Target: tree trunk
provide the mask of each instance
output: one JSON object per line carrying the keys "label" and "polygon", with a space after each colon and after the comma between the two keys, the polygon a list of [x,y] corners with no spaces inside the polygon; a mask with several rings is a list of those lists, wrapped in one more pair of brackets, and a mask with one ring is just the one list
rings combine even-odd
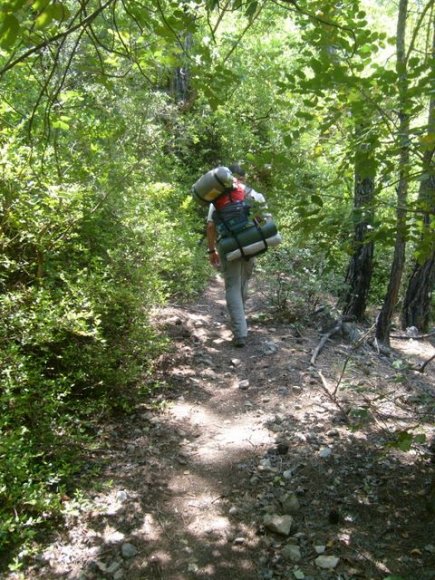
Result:
{"label": "tree trunk", "polygon": [[373,208],[375,168],[373,160],[374,152],[372,143],[364,143],[358,150],[355,161],[354,210],[357,217],[355,225],[353,245],[353,252],[348,265],[345,281],[347,285],[345,293],[340,301],[342,308],[343,315],[349,315],[355,317],[359,321],[363,320],[365,313],[368,295],[372,278],[374,246],[373,242],[367,241],[367,237],[370,232],[370,227],[373,222]]}
{"label": "tree trunk", "polygon": [[408,0],[400,0],[397,31],[397,57],[396,68],[398,75],[399,107],[399,123],[398,140],[400,149],[399,160],[399,180],[397,188],[396,235],[393,260],[387,292],[382,308],[377,320],[376,329],[376,338],[382,343],[389,346],[389,337],[392,319],[398,300],[399,293],[405,262],[406,236],[406,207],[408,191],[409,151],[409,116],[406,110],[408,91],[408,84],[405,40]]}
{"label": "tree trunk", "polygon": [[[421,260],[416,260],[412,273],[409,279],[403,305],[401,322],[404,329],[411,326],[415,326],[422,332],[428,332],[431,315],[431,297],[435,283],[435,243],[431,229],[431,218],[435,213],[435,176],[433,162],[434,148],[430,147],[424,151],[422,169],[422,179],[419,192],[419,204],[424,212],[423,223],[422,244],[424,248],[429,240],[429,246]],[[427,133],[428,137],[435,134],[435,97],[432,93],[429,105],[429,112]],[[434,29],[432,48],[432,64],[435,57],[435,24]]]}

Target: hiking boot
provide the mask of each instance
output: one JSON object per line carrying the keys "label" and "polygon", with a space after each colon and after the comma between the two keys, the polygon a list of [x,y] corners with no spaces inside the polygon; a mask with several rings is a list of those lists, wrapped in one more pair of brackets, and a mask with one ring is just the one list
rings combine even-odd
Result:
{"label": "hiking boot", "polygon": [[233,340],[233,345],[236,347],[244,347],[246,344],[246,337],[235,337]]}

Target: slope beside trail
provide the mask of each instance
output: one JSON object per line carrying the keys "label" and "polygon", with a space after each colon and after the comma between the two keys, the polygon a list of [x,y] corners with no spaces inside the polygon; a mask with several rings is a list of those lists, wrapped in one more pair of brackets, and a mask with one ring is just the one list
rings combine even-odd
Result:
{"label": "slope beside trail", "polygon": [[[66,501],[66,523],[44,544],[22,575],[9,574],[10,578],[47,578],[89,579],[248,580],[281,578],[330,579],[399,577],[420,580],[435,578],[435,532],[429,489],[433,465],[433,423],[434,365],[428,365],[424,373],[409,370],[409,365],[420,365],[435,353],[430,340],[393,340],[394,357],[386,357],[366,346],[353,350],[343,337],[331,337],[312,366],[309,361],[320,339],[318,323],[299,328],[273,318],[257,291],[248,312],[250,339],[245,349],[235,349],[231,343],[221,279],[217,275],[202,298],[194,304],[166,307],[155,314],[155,323],[173,340],[173,349],[159,360],[154,400],[145,400],[128,419],[102,427],[99,437],[103,443],[88,459],[90,469],[98,468],[92,484],[79,499]],[[390,445],[396,440],[405,450],[410,434],[419,435],[405,451]],[[407,360],[407,364],[392,365],[394,360]]]}

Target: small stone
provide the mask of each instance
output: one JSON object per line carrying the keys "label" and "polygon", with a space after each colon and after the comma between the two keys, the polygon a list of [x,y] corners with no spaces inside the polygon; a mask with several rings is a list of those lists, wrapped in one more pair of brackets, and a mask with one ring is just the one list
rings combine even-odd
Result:
{"label": "small stone", "polygon": [[238,508],[236,506],[232,506],[229,510],[229,514],[232,515],[234,515],[238,513]]}
{"label": "small stone", "polygon": [[262,351],[263,351],[263,354],[268,355],[275,354],[278,350],[278,346],[272,341],[265,341]]}
{"label": "small stone", "polygon": [[263,522],[266,528],[273,532],[277,533],[281,535],[288,536],[290,532],[293,523],[293,519],[291,515],[286,515],[282,516],[274,514],[275,515],[265,514]]}
{"label": "small stone", "polygon": [[339,437],[340,434],[338,430],[336,429],[331,429],[326,433],[328,437]]}
{"label": "small stone", "polygon": [[339,561],[339,558],[334,556],[325,556],[321,555],[316,558],[315,561],[316,566],[317,566],[322,569],[334,569],[337,565]]}
{"label": "small stone", "polygon": [[288,480],[292,478],[293,474],[293,471],[290,469],[285,471],[284,470],[283,475],[284,479]]}
{"label": "small stone", "polygon": [[112,575],[116,573],[121,567],[121,565],[119,562],[115,561],[107,568],[107,573]]}
{"label": "small stone", "polygon": [[196,562],[192,562],[188,564],[188,572],[190,572],[194,573],[198,572],[199,568]]}
{"label": "small stone", "polygon": [[121,532],[115,531],[108,534],[107,534],[106,538],[106,542],[109,544],[116,544],[123,541],[125,537],[125,535]]}
{"label": "small stone", "polygon": [[287,561],[296,562],[300,561],[302,557],[300,549],[297,545],[289,544],[283,548],[282,553],[283,558],[287,560]]}
{"label": "small stone", "polygon": [[323,459],[329,458],[332,454],[332,450],[328,447],[324,447],[319,450],[319,457],[321,457]]}
{"label": "small stone", "polygon": [[247,380],[241,380],[238,385],[241,390],[247,390],[249,388],[249,384],[250,386],[249,380],[245,379]]}
{"label": "small stone", "polygon": [[258,471],[272,471],[274,470],[271,463],[270,459],[266,458],[261,460],[259,465],[258,467]]}
{"label": "small stone", "polygon": [[326,550],[326,546],[320,545],[315,545],[314,548],[317,554],[321,555],[322,553],[323,555]]}
{"label": "small stone", "polygon": [[129,543],[126,543],[122,545],[121,550],[122,557],[126,559],[132,558],[138,554],[138,550],[137,549],[133,544]]}
{"label": "small stone", "polygon": [[284,496],[281,501],[282,505],[283,512],[286,514],[294,514],[300,510],[300,504],[297,497],[295,493],[289,493]]}
{"label": "small stone", "polygon": [[298,580],[303,580],[305,577],[304,573],[299,569],[297,569],[293,571],[293,573],[294,577]]}
{"label": "small stone", "polygon": [[245,543],[246,539],[243,537],[237,537],[233,540],[233,544],[237,545],[241,545]]}
{"label": "small stone", "polygon": [[118,502],[123,503],[128,500],[128,495],[126,491],[124,490],[119,490],[116,494],[116,498]]}
{"label": "small stone", "polygon": [[103,574],[107,572],[107,568],[106,564],[100,561],[96,561],[95,564],[96,569],[102,573],[104,573]]}
{"label": "small stone", "polygon": [[231,359],[231,365],[235,367],[236,367],[240,366],[242,361],[240,359],[234,358],[235,359]]}

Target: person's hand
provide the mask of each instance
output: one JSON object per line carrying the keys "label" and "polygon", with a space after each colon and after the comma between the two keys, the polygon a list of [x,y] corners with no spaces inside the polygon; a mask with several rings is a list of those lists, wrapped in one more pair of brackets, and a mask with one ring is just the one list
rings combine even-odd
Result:
{"label": "person's hand", "polygon": [[209,260],[211,265],[216,269],[220,267],[220,259],[219,255],[217,251],[213,251],[215,252],[209,254]]}

